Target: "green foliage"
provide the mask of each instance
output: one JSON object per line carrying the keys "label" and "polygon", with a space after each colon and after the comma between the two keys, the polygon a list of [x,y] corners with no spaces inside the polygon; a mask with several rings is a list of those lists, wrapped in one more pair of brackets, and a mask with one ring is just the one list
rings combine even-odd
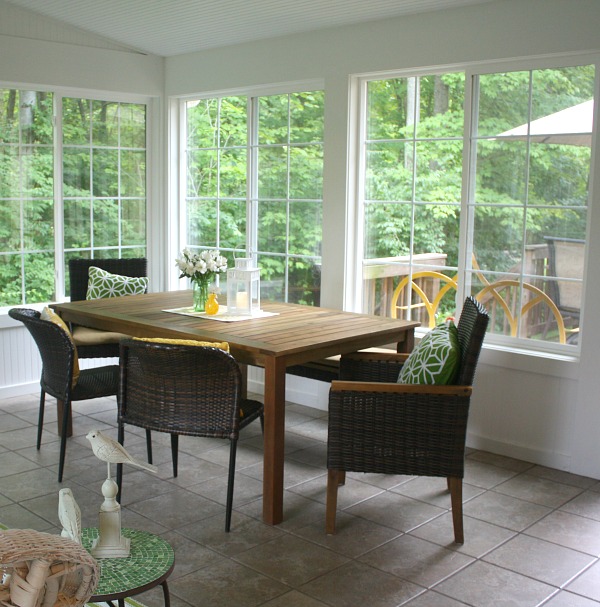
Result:
{"label": "green foliage", "polygon": [[[96,257],[145,256],[145,105],[62,98],[63,213],[65,257],[89,256],[92,248]],[[54,97],[51,93],[5,89],[0,91],[0,296],[1,306],[50,301],[55,298],[55,275],[54,128],[53,113]]]}

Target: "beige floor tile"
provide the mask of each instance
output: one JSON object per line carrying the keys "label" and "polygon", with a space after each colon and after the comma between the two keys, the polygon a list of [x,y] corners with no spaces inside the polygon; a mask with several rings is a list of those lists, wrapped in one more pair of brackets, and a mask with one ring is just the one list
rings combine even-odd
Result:
{"label": "beige floor tile", "polygon": [[526,530],[527,535],[529,535],[596,556],[600,555],[600,522],[561,511],[555,511]]}
{"label": "beige floor tile", "polygon": [[600,601],[600,562],[597,561],[595,564],[585,571],[566,587],[567,590],[594,600]]}
{"label": "beige floor tile", "polygon": [[495,487],[494,491],[553,508],[561,506],[581,493],[582,489],[574,486],[556,482],[545,478],[526,474],[521,474]]}
{"label": "beige floor tile", "polygon": [[512,607],[535,607],[557,590],[551,586],[524,576],[490,564],[477,561],[471,565],[437,586],[435,590],[452,598],[463,601],[473,607],[489,607],[493,605],[504,605]]}
{"label": "beige floor tile", "polygon": [[562,587],[570,580],[591,564],[595,559],[589,555],[525,535],[519,535],[491,552],[483,558],[484,561],[500,566],[558,587]]}
{"label": "beige floor tile", "polygon": [[377,495],[348,509],[348,513],[356,516],[360,516],[376,523],[406,532],[444,513],[445,510],[405,496],[388,492],[384,492]]}
{"label": "beige floor tile", "polygon": [[378,607],[394,607],[403,603],[423,592],[425,589],[410,582],[358,562],[353,561],[302,586],[301,591],[333,607],[357,607],[361,606]]}
{"label": "beige floor tile", "polygon": [[447,549],[443,547],[410,535],[403,535],[365,554],[359,560],[373,567],[427,588],[431,587],[473,562],[473,558]]}
{"label": "beige floor tile", "polygon": [[467,555],[478,558],[515,536],[516,532],[496,525],[467,516],[463,516],[464,534],[464,544],[455,544],[452,517],[451,513],[447,513],[411,531],[410,534]]}
{"label": "beige floor tile", "polygon": [[513,497],[491,491],[489,491],[465,503],[463,509],[464,514],[500,526],[517,531],[523,530],[551,512],[550,508]]}
{"label": "beige floor tile", "polygon": [[264,574],[283,583],[296,588],[305,583],[345,564],[349,559],[343,556],[295,536],[287,537],[285,535],[259,545],[235,556],[235,560]]}

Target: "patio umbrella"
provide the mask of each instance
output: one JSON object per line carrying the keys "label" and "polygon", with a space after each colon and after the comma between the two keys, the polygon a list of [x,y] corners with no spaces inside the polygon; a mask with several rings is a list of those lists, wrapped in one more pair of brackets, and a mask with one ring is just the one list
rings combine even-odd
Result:
{"label": "patio umbrella", "polygon": [[594,103],[593,99],[540,118],[529,123],[529,131],[527,123],[500,134],[499,137],[509,137],[519,140],[525,140],[529,132],[531,142],[544,143],[566,144],[584,146],[591,146],[591,139],[593,120],[593,107]]}

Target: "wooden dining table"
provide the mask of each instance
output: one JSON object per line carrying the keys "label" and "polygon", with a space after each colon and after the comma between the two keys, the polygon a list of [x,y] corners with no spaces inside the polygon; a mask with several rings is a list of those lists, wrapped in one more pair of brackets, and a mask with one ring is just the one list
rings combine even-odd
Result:
{"label": "wooden dining table", "polygon": [[263,311],[272,315],[247,319],[237,322],[223,322],[204,316],[191,316],[165,311],[191,306],[192,291],[172,291],[103,299],[53,304],[53,308],[68,322],[99,329],[124,333],[132,336],[176,338],[229,342],[231,353],[239,363],[264,368],[264,406],[265,414],[264,437],[263,518],[267,524],[279,524],[283,519],[285,392],[287,367],[371,347],[397,343],[397,351],[410,351],[414,344],[414,329],[420,323],[324,308],[285,303],[261,302]]}

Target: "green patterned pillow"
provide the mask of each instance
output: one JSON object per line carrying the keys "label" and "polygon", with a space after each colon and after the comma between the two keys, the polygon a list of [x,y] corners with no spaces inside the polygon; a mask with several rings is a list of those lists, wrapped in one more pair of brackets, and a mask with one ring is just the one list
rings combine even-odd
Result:
{"label": "green patterned pillow", "polygon": [[131,277],[120,275],[110,273],[100,268],[90,265],[88,273],[88,287],[86,297],[87,300],[124,296],[129,295],[142,294],[146,292],[149,282],[148,277]]}
{"label": "green patterned pillow", "polygon": [[455,381],[460,365],[460,348],[457,329],[453,322],[446,324],[438,325],[424,336],[408,357],[402,368],[398,378],[398,383],[436,385],[451,384]]}

